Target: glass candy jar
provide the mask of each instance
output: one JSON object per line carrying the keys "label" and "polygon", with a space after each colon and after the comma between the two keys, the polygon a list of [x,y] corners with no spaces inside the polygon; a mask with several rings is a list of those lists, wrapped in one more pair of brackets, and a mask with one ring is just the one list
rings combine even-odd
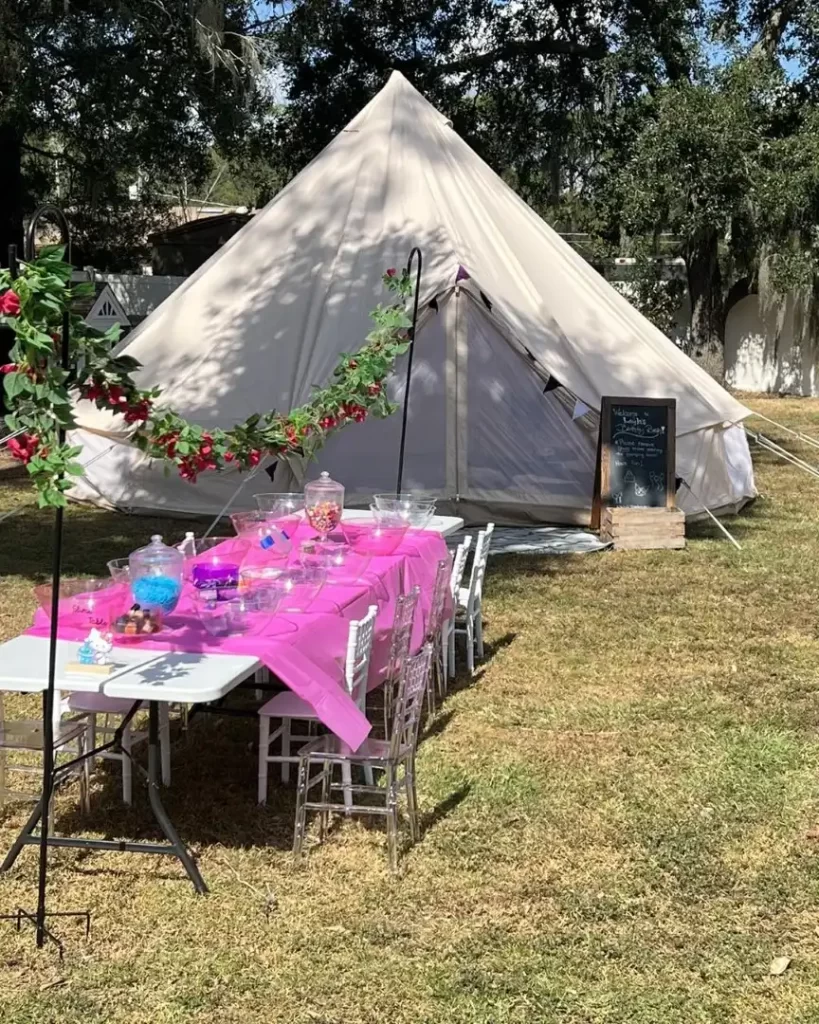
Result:
{"label": "glass candy jar", "polygon": [[182,589],[184,555],[176,548],[165,545],[160,535],[153,535],[149,544],[133,552],[129,560],[131,587],[131,593],[135,604],[145,611],[155,611],[165,614],[171,613],[176,607],[180,598]]}
{"label": "glass candy jar", "polygon": [[304,491],[305,497],[305,513],[310,524],[323,540],[337,527],[341,521],[344,505],[344,486],[330,478],[325,470],[320,475],[319,479],[306,484]]}

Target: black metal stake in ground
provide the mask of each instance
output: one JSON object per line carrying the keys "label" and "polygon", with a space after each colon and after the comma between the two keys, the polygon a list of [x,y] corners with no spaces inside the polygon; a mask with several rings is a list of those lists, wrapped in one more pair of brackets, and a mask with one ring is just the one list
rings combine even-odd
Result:
{"label": "black metal stake in ground", "polygon": [[407,428],[411,379],[420,293],[420,289],[423,259],[421,249],[414,246],[409,255],[406,271],[408,275],[411,271],[413,259],[417,254],[417,265],[412,322],[409,334],[411,344],[408,353],[407,373],[403,407],[402,426],[399,455],[399,462],[396,493],[401,493],[402,488],[406,434]]}
{"label": "black metal stake in ground", "polygon": [[[43,804],[39,853],[38,894],[36,917],[36,940],[38,948],[42,948],[46,940],[47,930],[45,926],[49,812],[54,783],[54,742],[53,729],[56,663],[64,510],[59,506],[55,511],[52,563],[52,592],[48,673],[47,687],[43,694],[42,710],[43,716],[43,755],[42,798]],[[60,231],[62,244],[66,246],[66,261],[71,263],[71,240],[69,227],[62,209],[47,203],[36,210],[29,224],[25,248],[25,258],[30,261],[35,258],[36,230],[41,220],[50,219],[56,222]],[[61,365],[64,372],[69,366],[70,317],[67,308],[63,314],[61,346]],[[64,444],[65,429],[59,428],[59,444]]]}

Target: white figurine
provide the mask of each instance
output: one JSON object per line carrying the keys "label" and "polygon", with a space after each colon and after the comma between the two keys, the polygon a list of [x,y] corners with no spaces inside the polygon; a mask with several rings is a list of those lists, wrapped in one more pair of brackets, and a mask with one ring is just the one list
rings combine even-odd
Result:
{"label": "white figurine", "polygon": [[97,665],[105,665],[109,664],[109,657],[113,648],[110,634],[102,634],[98,629],[92,629],[87,638],[86,642],[93,653],[93,663]]}

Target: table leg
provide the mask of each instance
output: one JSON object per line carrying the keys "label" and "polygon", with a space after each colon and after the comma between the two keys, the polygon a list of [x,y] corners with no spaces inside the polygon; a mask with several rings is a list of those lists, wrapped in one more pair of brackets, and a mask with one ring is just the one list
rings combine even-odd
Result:
{"label": "table leg", "polygon": [[149,704],[148,763],[148,791],[150,804],[157,821],[177,856],[182,863],[197,892],[205,894],[208,890],[195,862],[187,848],[182,842],[165,810],[160,797],[160,763],[158,709],[158,703],[152,700]]}
{"label": "table leg", "polygon": [[41,797],[37,802],[29,818],[10,849],[0,867],[0,872],[5,872],[11,868],[22,850],[23,846],[35,841],[33,833],[42,815],[43,801]]}
{"label": "table leg", "polygon": [[[192,856],[180,839],[161,802],[160,793],[161,775],[159,741],[159,714],[157,701],[150,701],[149,706],[148,762],[148,792],[151,809],[167,840],[167,845],[153,843],[61,837],[48,835],[47,844],[52,847],[106,851],[145,853],[163,855],[174,855],[180,860],[197,892],[203,895],[209,891]],[[24,846],[37,844],[41,841],[35,830],[42,817],[43,802],[41,797],[23,828],[15,840],[0,867],[0,872],[8,871],[12,867]],[[81,761],[94,752],[86,751],[83,755],[62,768]],[[130,715],[126,717],[121,728],[129,723],[137,708],[136,703]],[[114,745],[115,739],[97,750],[106,749]]]}

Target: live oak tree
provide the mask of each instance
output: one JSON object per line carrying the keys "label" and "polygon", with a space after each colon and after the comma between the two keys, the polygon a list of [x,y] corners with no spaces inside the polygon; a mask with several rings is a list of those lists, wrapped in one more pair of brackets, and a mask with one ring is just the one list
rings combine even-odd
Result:
{"label": "live oak tree", "polygon": [[690,63],[692,33],[699,8],[696,0],[605,0],[582,4],[571,0],[295,0],[275,28],[276,51],[290,99],[280,121],[278,158],[292,172],[301,167],[365,104],[396,68],[453,120],[454,127],[531,201],[540,207],[555,203],[564,189],[590,120],[597,123],[604,109],[669,76],[683,74]]}
{"label": "live oak tree", "polygon": [[[209,151],[215,137],[227,151],[242,145],[254,115],[253,81],[265,56],[253,35],[267,32],[256,3],[234,0],[226,2],[177,0],[0,0],[0,237],[0,262],[4,261],[9,243],[21,243],[23,217],[42,198],[57,198],[67,207],[83,259],[112,269],[137,263],[148,232],[184,182],[192,190],[207,176]],[[129,198],[129,186],[138,186],[138,202]]]}

